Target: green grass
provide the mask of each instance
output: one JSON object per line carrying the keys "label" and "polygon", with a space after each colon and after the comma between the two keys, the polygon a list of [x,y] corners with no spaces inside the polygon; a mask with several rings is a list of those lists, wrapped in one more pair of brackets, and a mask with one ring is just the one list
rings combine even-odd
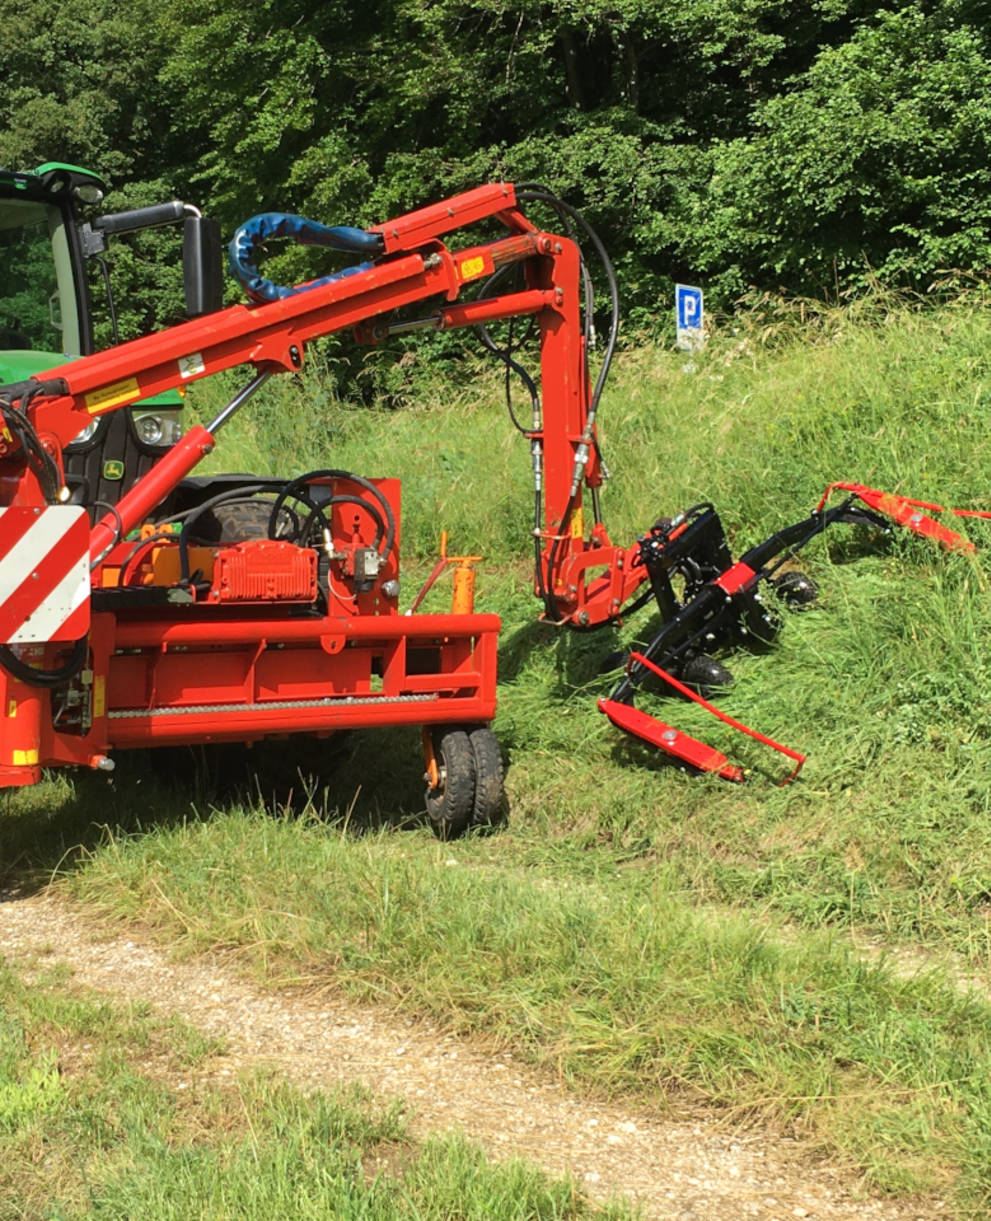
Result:
{"label": "green grass", "polygon": [[[833,479],[853,480],[961,507],[982,507],[980,473],[991,451],[986,422],[990,395],[987,303],[977,295],[928,313],[880,296],[856,309],[824,312],[814,328],[800,309],[757,310],[723,326],[703,353],[687,357],[656,346],[635,346],[619,354],[599,417],[607,463],[614,474],[605,491],[606,522],[617,539],[627,543],[657,517],[705,498],[714,500],[741,546],[764,536],[774,526],[806,514]],[[328,462],[373,476],[401,474],[405,479],[404,554],[433,556],[441,527],[499,564],[528,557],[531,496],[529,445],[511,428],[503,406],[503,375],[491,362],[418,368],[405,406],[375,410],[340,401],[334,388],[332,351],[316,357],[308,380],[273,379],[225,430],[205,468],[278,474]],[[244,380],[233,376],[191,386],[192,409],[205,421]]]}
{"label": "green grass", "polygon": [[0,1219],[140,1217],[146,1221],[186,1221],[230,1217],[268,1221],[275,1217],[377,1221],[512,1218],[522,1221],[565,1221],[592,1216],[618,1221],[631,1215],[625,1207],[591,1205],[570,1180],[552,1180],[524,1161],[490,1165],[479,1148],[454,1135],[413,1142],[395,1104],[374,1103],[358,1088],[303,1094],[262,1071],[246,1072],[221,1084],[210,1071],[210,1057],[221,1049],[179,1022],[154,1017],[141,1005],[114,1005],[75,988],[63,974],[43,968],[29,979],[8,965],[0,970]]}
{"label": "green grass", "polygon": [[[478,606],[504,616],[498,732],[507,752],[510,824],[496,836],[437,847],[417,819],[423,791],[416,733],[400,731],[251,756],[248,797],[229,794],[209,765],[179,763],[171,788],[148,774],[148,759],[121,760],[117,778],[64,779],[8,796],[1,857],[14,880],[43,878],[64,859],[65,885],[107,914],[141,921],[184,948],[226,947],[272,981],[332,982],[514,1047],[586,1089],[637,1096],[658,1105],[697,1098],[793,1127],[891,1192],[953,1190],[958,1215],[985,1215],[990,1204],[987,1000],[961,996],[939,973],[904,982],[884,962],[870,967],[844,947],[850,929],[928,954],[936,967],[991,965],[991,699],[988,523],[960,523],[984,549],[976,558],[945,554],[910,536],[885,541],[841,526],[809,548],[802,563],[822,589],[816,609],[790,614],[772,652],[728,658],[738,682],[721,703],[728,713],[810,755],[801,781],[781,789],[782,760],[684,703],[646,696],[643,705],[754,769],[745,787],[686,775],[615,732],[594,707],[611,682],[598,669],[604,654],[650,635],[648,611],[620,629],[575,637],[538,624],[528,576],[528,449],[505,421],[498,375],[444,371],[415,405],[381,412],[343,406],[320,369],[301,387],[286,379],[240,413],[211,460],[216,468],[287,472],[328,464],[370,475],[404,474],[406,605],[445,527],[453,550],[484,551]],[[603,502],[613,538],[626,543],[658,516],[704,498],[716,501],[737,552],[808,512],[831,480],[860,482],[959,507],[990,507],[991,314],[976,297],[927,311],[880,297],[842,312],[759,305],[692,359],[650,347],[624,353],[600,418],[612,479]],[[213,390],[193,405],[207,419],[219,402]],[[386,826],[414,831],[360,836]]]}
{"label": "green grass", "polygon": [[884,964],[868,964],[825,933],[788,934],[767,911],[702,910],[677,889],[672,869],[611,861],[601,851],[578,863],[561,853],[543,865],[514,866],[506,838],[439,846],[426,832],[355,837],[328,831],[320,822],[242,812],[105,844],[70,882],[73,893],[98,912],[154,928],[179,951],[226,950],[277,985],[340,986],[352,995],[428,1014],[442,1026],[510,1047],[585,1091],[634,1097],[655,1108],[705,1099],[775,1124],[788,1123],[821,1149],[842,1151],[864,1168],[871,1183],[889,1190],[945,1190],[959,1173],[978,1198],[987,1191],[987,1081],[991,1072],[991,1010],[980,1000],[962,997],[936,974],[912,980],[897,979]]}

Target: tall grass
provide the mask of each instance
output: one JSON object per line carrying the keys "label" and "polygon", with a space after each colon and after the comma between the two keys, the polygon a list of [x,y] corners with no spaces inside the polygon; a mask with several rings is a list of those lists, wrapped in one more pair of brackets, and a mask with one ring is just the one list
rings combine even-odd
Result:
{"label": "tall grass", "polygon": [[[726,658],[738,681],[721,703],[728,712],[811,756],[799,783],[780,789],[780,760],[686,704],[645,693],[642,706],[720,747],[753,770],[744,787],[687,775],[612,729],[594,707],[611,682],[602,658],[651,634],[649,610],[619,628],[576,637],[536,623],[526,561],[530,545],[529,452],[505,418],[500,374],[471,366],[420,387],[423,397],[398,409],[357,409],[337,400],[329,373],[268,387],[221,436],[215,467],[289,473],[324,464],[404,478],[403,549],[414,579],[447,528],[453,549],[485,553],[477,604],[504,617],[498,731],[507,754],[510,825],[496,836],[438,850],[424,832],[383,840],[331,836],[309,824],[243,817],[207,775],[178,795],[158,789],[136,765],[108,787],[98,779],[8,797],[7,852],[52,867],[77,838],[91,845],[70,883],[87,900],[194,944],[233,947],[275,977],[330,979],[511,1043],[588,1087],[641,1094],[660,1104],[680,1089],[792,1123],[893,1191],[955,1183],[961,1216],[988,1205],[987,1003],[932,978],[900,983],[886,966],[868,968],[829,941],[849,928],[926,953],[948,970],[991,964],[991,773],[987,522],[958,522],[984,549],[975,557],[947,554],[912,536],[881,537],[839,526],[809,547],[801,561],[822,589],[817,607],[790,613],[771,652]],[[627,543],[656,518],[704,498],[716,502],[737,552],[809,512],[830,481],[858,482],[957,507],[991,507],[988,424],[991,383],[991,314],[978,296],[930,310],[880,296],[845,311],[764,303],[719,331],[699,355],[635,346],[622,353],[600,417],[607,461],[614,471],[603,501],[614,539]],[[415,733],[359,736],[308,761],[279,800],[359,829],[386,823],[415,827],[423,789]],[[137,808],[160,829],[130,837]],[[193,408],[208,418],[217,403],[202,392]],[[281,925],[269,896],[294,918]],[[105,841],[87,823],[110,825]]]}
{"label": "tall grass", "polygon": [[[607,522],[617,539],[628,540],[657,517],[704,498],[715,500],[743,544],[808,511],[831,480],[856,481],[964,507],[980,501],[983,489],[974,479],[990,453],[987,431],[989,325],[985,300],[978,294],[927,312],[882,293],[846,309],[819,307],[810,326],[811,303],[764,303],[726,323],[703,352],[689,358],[654,345],[633,345],[619,354],[600,415],[602,442],[613,477],[605,492]],[[211,468],[277,474],[329,463],[376,476],[401,474],[405,481],[405,543],[409,554],[432,555],[442,527],[499,563],[528,556],[531,499],[528,444],[511,427],[504,408],[502,371],[491,360],[444,362],[439,372],[418,367],[403,406],[368,408],[340,399],[335,382],[333,352],[323,349],[304,378],[274,378],[221,435]],[[207,419],[237,378],[196,384],[190,392],[194,412]]]}

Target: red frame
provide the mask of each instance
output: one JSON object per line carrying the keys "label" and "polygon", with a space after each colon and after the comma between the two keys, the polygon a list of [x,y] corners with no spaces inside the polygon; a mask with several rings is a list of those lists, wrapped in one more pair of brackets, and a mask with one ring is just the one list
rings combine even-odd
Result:
{"label": "red frame", "polygon": [[[271,303],[236,306],[38,374],[38,381],[62,380],[67,392],[34,399],[26,414],[55,460],[92,417],[244,363],[266,372],[300,369],[308,340],[353,327],[358,341],[376,341],[383,316],[421,301],[442,300],[431,320],[439,327],[457,327],[518,315],[534,315],[540,328],[544,472],[543,565],[553,564],[550,584],[562,620],[584,626],[611,620],[645,574],[630,563],[635,551],[614,546],[600,523],[583,536],[581,487],[562,531],[589,409],[589,390],[580,316],[580,251],[567,237],[540,232],[520,213],[512,184],[490,184],[381,225],[386,254],[370,268]],[[94,611],[90,636],[89,726],[84,732],[62,733],[53,728],[50,695],[0,669],[0,697],[7,712],[0,734],[0,785],[33,783],[44,765],[71,763],[99,766],[112,749],[172,742],[249,741],[268,735],[402,724],[487,723],[495,714],[497,616],[480,614],[400,615],[394,600],[377,596],[331,606],[321,618],[291,618],[284,604]],[[100,588],[128,545],[115,540],[135,529],[216,443],[208,429],[195,426],[91,531],[92,586]],[[0,505],[44,505],[39,483],[12,439],[0,437]],[[455,304],[464,286],[506,264],[524,262],[526,289],[489,299]],[[508,228],[510,236],[453,251],[439,240],[442,235],[490,217]],[[64,646],[46,644],[24,652],[44,669],[64,660]],[[593,448],[581,471],[586,487],[602,482]]]}

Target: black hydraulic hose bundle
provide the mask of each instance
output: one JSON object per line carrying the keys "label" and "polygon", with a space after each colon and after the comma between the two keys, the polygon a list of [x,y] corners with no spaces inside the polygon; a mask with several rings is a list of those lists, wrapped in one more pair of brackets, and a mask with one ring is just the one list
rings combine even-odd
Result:
{"label": "black hydraulic hose bundle", "polygon": [[[600,238],[581,213],[539,184],[522,184],[516,193],[520,202],[542,202],[552,207],[565,222],[574,221],[591,241],[607,281],[610,305],[610,329],[598,376],[591,397],[581,444],[594,449],[602,459],[595,430],[595,424],[602,393],[608,377],[618,341],[619,319],[619,299],[618,284],[611,260]],[[578,497],[582,471],[577,466],[569,499],[547,557],[546,569],[540,582],[550,618],[561,621],[553,591],[553,575],[561,541],[565,537]],[[587,360],[594,305],[587,271],[583,271],[587,304],[585,322],[585,351]],[[598,515],[597,499],[594,506]],[[582,267],[586,268],[583,256]]]}
{"label": "black hydraulic hose bundle", "polygon": [[[287,514],[296,521],[292,540],[302,545],[312,545],[309,535],[313,522],[318,519],[322,529],[330,528],[324,512],[335,505],[349,503],[360,507],[372,517],[376,528],[375,548],[384,559],[393,546],[396,532],[395,518],[389,501],[370,480],[348,471],[337,469],[317,469],[297,477],[275,492],[271,484],[255,483],[222,492],[171,520],[183,520],[178,539],[180,558],[180,580],[187,586],[191,579],[189,553],[190,539],[194,525],[206,513],[221,506],[258,501],[271,503],[267,532],[268,537],[275,540],[288,538],[281,528]],[[326,501],[318,502],[306,494],[306,487],[317,480],[347,480],[367,491],[376,503],[360,496],[347,494],[333,494]],[[286,502],[293,499],[307,508],[310,512],[303,523]]]}
{"label": "black hydraulic hose bundle", "polygon": [[180,583],[188,586],[191,578],[189,556],[189,538],[191,529],[195,522],[208,511],[237,497],[243,498],[253,493],[262,493],[271,490],[266,484],[256,483],[241,487],[235,490],[228,490],[212,497],[198,505],[186,515],[180,531],[178,540],[180,563]]}
{"label": "black hydraulic hose bundle", "polygon": [[[513,356],[513,319],[509,318],[509,337],[504,348],[497,345],[485,325],[479,324],[476,328],[484,347],[505,364],[505,396],[507,412],[515,429],[530,441],[534,484],[533,538],[534,542],[534,567],[538,595],[544,606],[546,614],[552,619],[556,617],[556,612],[548,596],[541,564],[541,535],[543,456],[541,439],[542,417],[539,391],[536,383],[529,373]],[[530,398],[533,426],[528,430],[520,423],[513,408],[511,389],[511,376],[513,372],[520,378]],[[513,268],[507,266],[496,271],[483,285],[479,295],[480,300],[490,296],[500,282]],[[518,342],[525,342],[526,336]]]}
{"label": "black hydraulic hose bundle", "polygon": [[[480,325],[477,330],[485,347],[505,363],[507,408],[513,425],[521,434],[530,438],[533,457],[535,494],[534,523],[535,574],[538,593],[550,622],[562,622],[553,590],[553,575],[561,540],[565,536],[578,498],[582,470],[577,467],[572,490],[545,565],[541,563],[542,455],[539,436],[542,426],[539,392],[533,379],[513,357],[512,331],[505,349],[497,346],[486,327]],[[601,366],[591,397],[582,444],[595,450],[604,469],[601,450],[595,430],[596,415],[617,345],[619,324],[619,293],[615,272],[607,252],[596,232],[580,213],[541,184],[525,182],[517,187],[516,197],[519,203],[534,202],[546,204],[554,210],[567,233],[574,240],[574,225],[578,226],[592,243],[607,280],[610,308],[610,328]],[[585,305],[583,324],[586,366],[594,334],[594,294],[590,274],[578,241]],[[509,372],[515,372],[523,382],[532,404],[533,428],[527,431],[513,413],[509,389]],[[509,269],[501,268],[484,284],[480,296],[487,297]],[[593,495],[595,521],[600,521],[598,497]]]}
{"label": "black hydraulic hose bundle", "polygon": [[20,445],[30,467],[36,476],[47,504],[57,504],[60,498],[61,481],[57,464],[42,444],[27,414],[27,409],[37,397],[68,394],[68,387],[62,378],[44,382],[32,378],[25,381],[0,386],[0,415],[7,430]]}
{"label": "black hydraulic hose bundle", "polygon": [[[306,473],[287,483],[277,495],[269,520],[269,535],[274,538],[279,516],[287,499],[294,498],[321,513],[323,507],[339,503],[355,503],[371,515],[376,522],[377,533],[375,547],[383,558],[391,551],[395,541],[396,525],[391,505],[381,491],[369,480],[346,470],[334,469],[318,469]],[[381,507],[381,514],[366,499],[348,495],[335,495],[321,505],[307,497],[302,491],[307,485],[318,480],[346,480],[356,484],[368,492]]]}
{"label": "black hydraulic hose bundle", "polygon": [[[592,395],[589,412],[590,428],[594,421],[602,392],[608,376],[618,340],[619,320],[619,298],[618,283],[610,257],[597,233],[578,210],[537,184],[524,184],[517,189],[517,197],[520,202],[534,201],[547,203],[561,215],[575,221],[585,233],[593,245],[606,278],[609,292],[611,314],[609,335],[599,374]],[[586,318],[587,327],[591,318]]]}
{"label": "black hydraulic hose bundle", "polygon": [[18,658],[9,646],[0,644],[0,663],[16,679],[28,685],[43,688],[55,688],[67,683],[83,669],[88,653],[87,639],[85,637],[75,642],[72,653],[63,666],[50,670],[37,669]]}

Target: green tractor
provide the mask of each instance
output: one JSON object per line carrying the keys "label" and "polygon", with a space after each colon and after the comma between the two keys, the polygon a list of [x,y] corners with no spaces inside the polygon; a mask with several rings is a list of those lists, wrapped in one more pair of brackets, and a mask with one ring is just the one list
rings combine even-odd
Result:
{"label": "green tractor", "polygon": [[[186,308],[189,318],[220,308],[221,274],[219,227],[191,206],[176,200],[120,213],[99,214],[106,187],[97,175],[78,167],[51,161],[30,172],[0,171],[0,384],[22,381],[37,373],[96,350],[94,315],[104,318],[113,343],[119,342],[110,277],[104,257],[108,236],[182,223]],[[173,393],[140,402],[127,411],[109,413],[94,419],[65,451],[66,479],[74,503],[90,506],[114,504],[181,435],[181,398]],[[95,262],[102,270],[103,294],[91,293],[88,265]]]}

